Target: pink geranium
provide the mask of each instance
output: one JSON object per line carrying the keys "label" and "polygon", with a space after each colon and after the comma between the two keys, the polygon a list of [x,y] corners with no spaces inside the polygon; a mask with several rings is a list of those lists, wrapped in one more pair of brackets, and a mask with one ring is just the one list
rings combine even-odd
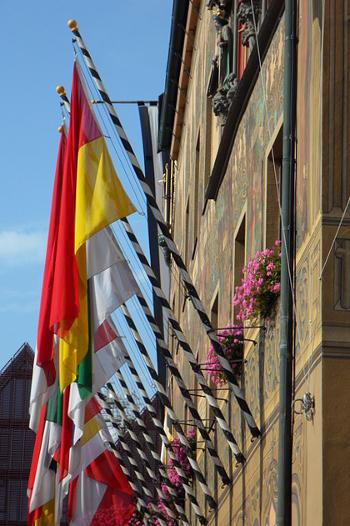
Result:
{"label": "pink geranium", "polygon": [[[191,454],[185,446],[181,444],[180,440],[178,438],[174,438],[171,443],[171,449],[180,465],[183,471],[187,477],[192,477],[192,469],[188,459],[188,455]],[[171,483],[177,488],[181,488],[181,479],[176,470],[174,466],[174,461],[170,458],[168,462],[168,477]],[[188,440],[191,446],[195,445],[196,430],[192,427],[186,434]]]}
{"label": "pink geranium", "polygon": [[[165,522],[167,526],[174,526],[174,521],[168,515],[164,504],[161,500],[166,500],[167,506],[175,512],[174,499],[178,502],[184,501],[184,492],[181,479],[174,466],[174,461],[170,458],[167,464],[167,472],[168,478],[171,483],[176,495],[170,495],[168,487],[165,483],[161,483],[161,490],[163,495],[162,499],[158,496],[154,505],[148,504],[148,518],[147,523],[151,526],[160,526],[159,516]],[[180,440],[176,437],[171,442],[170,447],[182,469],[189,480],[192,476],[192,469],[187,457],[193,453],[185,446],[181,444]],[[129,521],[128,526],[144,526],[143,515],[137,510]],[[192,428],[185,434],[188,440],[192,449],[195,447],[196,433],[196,429]]]}
{"label": "pink geranium", "polygon": [[[241,329],[236,329],[229,328],[221,330],[218,334],[218,339],[222,347],[223,352],[230,363],[232,369],[235,374],[239,375],[241,371],[243,356],[243,333]],[[211,345],[207,354],[205,365],[205,369],[212,383],[218,386],[223,384],[226,380],[223,370],[218,357],[214,349],[213,345]]]}
{"label": "pink geranium", "polygon": [[258,251],[253,259],[248,262],[247,266],[243,268],[243,277],[240,285],[236,287],[233,302],[236,309],[236,319],[243,323],[246,322],[256,322],[259,317],[268,318],[273,308],[280,291],[281,256],[280,249],[280,241],[276,241],[274,248]]}

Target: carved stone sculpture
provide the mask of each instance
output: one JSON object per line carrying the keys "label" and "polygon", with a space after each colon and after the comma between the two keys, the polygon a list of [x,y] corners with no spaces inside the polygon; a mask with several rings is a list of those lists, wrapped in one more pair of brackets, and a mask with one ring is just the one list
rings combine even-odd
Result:
{"label": "carved stone sculpture", "polygon": [[226,89],[224,87],[220,88],[219,88],[214,96],[212,101],[213,109],[215,116],[220,117],[223,121],[227,118],[229,107],[230,104],[227,98],[227,93]]}
{"label": "carved stone sculpture", "polygon": [[229,104],[231,104],[237,92],[239,84],[239,81],[235,73],[231,73],[228,78],[227,83],[228,83],[227,98],[229,102]]}
{"label": "carved stone sculpture", "polygon": [[231,0],[208,0],[207,4],[207,8],[210,10],[212,10],[215,6],[220,9],[224,9],[227,10],[231,4]]}
{"label": "carved stone sculpture", "polygon": [[239,84],[236,74],[231,73],[227,79],[224,86],[218,89],[212,100],[213,110],[214,114],[221,119],[223,125],[226,121],[230,106],[237,92]]}
{"label": "carved stone sculpture", "polygon": [[255,34],[256,26],[258,22],[261,11],[260,5],[260,1],[255,0],[253,3],[253,8],[250,0],[243,0],[239,5],[237,13],[237,19],[239,24],[242,28],[242,44],[247,47],[249,47],[251,38],[255,38]]}

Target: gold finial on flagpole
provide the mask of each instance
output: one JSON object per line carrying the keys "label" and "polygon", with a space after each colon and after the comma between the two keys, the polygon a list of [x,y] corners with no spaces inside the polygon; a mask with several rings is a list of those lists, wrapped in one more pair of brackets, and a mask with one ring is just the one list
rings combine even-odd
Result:
{"label": "gold finial on flagpole", "polygon": [[70,31],[75,31],[73,30],[77,29],[77,24],[76,20],[72,19],[69,19],[67,25],[68,23],[68,27],[72,30]]}
{"label": "gold finial on flagpole", "polygon": [[62,85],[58,85],[56,88],[56,90],[57,94],[61,96],[65,95],[65,89]]}

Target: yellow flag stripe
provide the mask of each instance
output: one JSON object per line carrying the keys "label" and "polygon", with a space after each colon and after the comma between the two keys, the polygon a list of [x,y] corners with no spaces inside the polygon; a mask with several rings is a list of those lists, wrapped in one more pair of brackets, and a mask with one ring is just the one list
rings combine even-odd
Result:
{"label": "yellow flag stripe", "polygon": [[89,336],[87,285],[86,258],[86,253],[85,246],[82,246],[77,255],[77,260],[79,276],[79,288],[80,310],[78,318],[75,319],[70,329],[64,339],[60,339],[59,344],[59,380],[61,392],[62,390],[77,379],[78,366],[88,352]]}
{"label": "yellow flag stripe", "polygon": [[90,237],[116,220],[135,212],[135,208],[126,194],[118,178],[103,137],[100,137],[80,147],[78,154],[77,171],[75,225],[75,250],[79,275],[79,300],[80,310],[79,315],[59,345],[59,381],[61,391],[77,379],[78,367],[88,352],[88,316],[87,293],[86,254],[85,242]]}
{"label": "yellow flag stripe", "polygon": [[34,522],[35,526],[49,526],[54,525],[55,521],[55,501],[53,498],[52,500],[45,504],[41,507],[41,513],[40,517],[36,518]]}
{"label": "yellow flag stripe", "polygon": [[95,418],[91,418],[88,422],[85,423],[84,427],[84,431],[79,443],[81,447],[91,440],[99,431],[100,427],[96,419]]}
{"label": "yellow flag stripe", "polygon": [[127,195],[118,178],[103,137],[101,137],[86,144],[80,148],[78,153],[77,174],[75,223],[75,252],[77,253],[79,249],[88,238],[111,223],[136,211]]}

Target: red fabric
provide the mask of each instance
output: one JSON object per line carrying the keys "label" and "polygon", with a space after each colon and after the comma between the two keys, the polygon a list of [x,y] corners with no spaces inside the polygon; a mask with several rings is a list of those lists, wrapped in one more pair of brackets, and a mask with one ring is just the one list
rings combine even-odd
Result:
{"label": "red fabric", "polygon": [[[29,477],[28,482],[28,510],[29,512],[29,504],[32,490],[34,485],[37,468],[38,461],[42,444],[42,440],[45,424],[46,405],[44,405],[41,410],[40,419],[36,436],[33,452],[31,465]],[[31,513],[28,512],[27,523],[30,526],[35,523],[37,516],[41,509],[41,508],[35,510]]]}
{"label": "red fabric", "polygon": [[66,137],[62,131],[61,135],[56,166],[50,219],[44,272],[41,299],[37,338],[37,352],[36,359],[39,366],[43,367],[45,374],[48,386],[55,382],[56,374],[54,363],[53,333],[50,329],[50,311],[52,298],[53,282],[53,278],[55,269],[56,251],[56,246],[59,224],[62,184],[64,163],[66,148]]}
{"label": "red fabric", "polygon": [[103,484],[107,485],[106,491],[101,501],[100,505],[89,526],[99,526],[103,524],[107,526],[126,526],[129,520],[135,511],[135,507],[132,490],[115,457],[110,451],[105,451],[90,464],[85,470],[85,474],[91,478]]}
{"label": "red fabric", "polygon": [[56,169],[55,181],[52,204],[41,303],[39,318],[37,364],[44,368],[48,386],[55,382],[56,374],[54,363],[53,332],[63,338],[79,314],[79,280],[77,264],[74,249],[75,213],[77,162],[79,148],[88,142],[100,137],[101,133],[95,120],[87,99],[75,63],[73,73],[70,126],[67,141],[62,133]]}
{"label": "red fabric", "polygon": [[40,518],[42,514],[42,507],[36,509],[30,514],[28,514],[27,522],[27,526],[34,526],[36,520],[40,519]]}
{"label": "red fabric", "polygon": [[71,481],[69,485],[68,501],[67,512],[67,517],[70,522],[73,518],[74,508],[74,503],[77,485],[79,478],[77,477]]}
{"label": "red fabric", "polygon": [[[77,109],[77,117],[75,125],[76,138],[78,142],[77,150],[84,145],[102,136],[101,132],[94,117],[90,104],[88,100],[82,83],[79,77],[79,72],[76,65],[74,65],[73,78],[73,83],[71,105],[71,117],[74,109]],[[75,108],[73,108],[73,101],[75,102]]]}
{"label": "red fabric", "polygon": [[96,399],[95,398],[91,398],[88,403],[85,409],[85,414],[84,423],[86,423],[93,417],[101,412],[101,408]]}
{"label": "red fabric", "polygon": [[65,388],[63,393],[62,414],[61,442],[61,443],[54,455],[54,458],[59,465],[59,480],[61,481],[68,473],[70,447],[71,449],[73,438],[73,421],[69,418],[68,413],[69,402],[70,386]]}
{"label": "red fabric", "polygon": [[52,301],[50,321],[50,327],[63,338],[79,314],[79,281],[77,264],[74,251],[75,213],[77,160],[79,145],[80,124],[79,91],[75,64],[74,64],[71,103],[71,114],[64,168],[60,214],[60,222],[57,242],[56,265],[53,282]]}
{"label": "red fabric", "polygon": [[246,65],[246,50],[244,46],[243,45],[243,36],[242,32],[238,32],[238,52],[237,63],[238,61],[237,67],[238,79],[242,79],[241,78],[244,72]]}
{"label": "red fabric", "polygon": [[71,100],[71,109],[70,124],[67,142],[67,150],[64,167],[64,178],[62,193],[59,234],[57,244],[57,260],[53,286],[53,293],[50,326],[56,328],[55,332],[63,337],[79,314],[78,270],[74,250],[75,214],[76,186],[77,164],[79,148],[85,144],[101,136],[101,133],[96,123],[87,99],[78,73],[76,64],[74,64]]}
{"label": "red fabric", "polygon": [[108,320],[104,320],[104,322],[100,325],[95,333],[94,340],[94,351],[97,352],[113,341],[118,337],[116,333],[108,322]]}

